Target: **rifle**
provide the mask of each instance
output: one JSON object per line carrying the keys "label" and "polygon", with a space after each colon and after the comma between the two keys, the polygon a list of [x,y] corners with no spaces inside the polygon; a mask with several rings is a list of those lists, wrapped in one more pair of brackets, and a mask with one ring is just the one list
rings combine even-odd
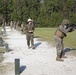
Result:
{"label": "rifle", "polygon": [[75,30],[76,28],[76,24],[69,24],[68,23],[67,28],[71,27],[70,28],[69,32],[71,32]]}

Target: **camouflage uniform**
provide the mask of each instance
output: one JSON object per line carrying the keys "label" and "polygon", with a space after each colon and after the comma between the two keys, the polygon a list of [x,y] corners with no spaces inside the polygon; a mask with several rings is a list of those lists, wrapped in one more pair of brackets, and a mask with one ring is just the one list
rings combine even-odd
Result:
{"label": "camouflage uniform", "polygon": [[33,41],[34,35],[34,30],[35,28],[33,23],[29,24],[27,24],[25,28],[26,32],[26,36],[28,48],[30,48],[30,42],[31,40],[31,45],[33,49],[34,47],[34,39]]}
{"label": "camouflage uniform", "polygon": [[13,22],[11,20],[10,25],[11,31],[13,28]]}
{"label": "camouflage uniform", "polygon": [[69,23],[70,22],[66,19],[64,19],[58,29],[56,30],[54,38],[55,38],[56,44],[57,53],[57,57],[56,60],[60,61],[64,61],[60,58],[64,57],[62,58],[66,58],[64,55],[63,49],[64,50],[63,38],[67,36],[66,33],[70,31],[71,27],[66,28],[68,27],[67,26]]}
{"label": "camouflage uniform", "polygon": [[6,35],[6,22],[3,22],[2,26],[3,30],[3,34]]}
{"label": "camouflage uniform", "polygon": [[23,22],[21,25],[21,32],[23,35],[24,27]]}

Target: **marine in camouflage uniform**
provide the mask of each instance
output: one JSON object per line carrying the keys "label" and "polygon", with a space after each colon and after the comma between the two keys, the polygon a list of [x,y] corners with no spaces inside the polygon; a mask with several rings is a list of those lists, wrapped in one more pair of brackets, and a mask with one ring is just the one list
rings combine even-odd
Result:
{"label": "marine in camouflage uniform", "polygon": [[67,27],[68,23],[69,25],[69,20],[65,19],[64,19],[61,24],[56,31],[55,34],[54,38],[55,38],[56,43],[57,55],[56,60],[59,61],[65,61],[61,58],[67,58],[65,55],[64,50],[63,52],[64,48],[63,38],[67,36],[66,33],[70,31],[71,27]]}
{"label": "marine in camouflage uniform", "polygon": [[21,25],[21,32],[23,35],[24,29],[25,28],[23,22]]}
{"label": "marine in camouflage uniform", "polygon": [[34,33],[35,27],[32,20],[30,19],[28,19],[27,23],[28,21],[28,23],[25,28],[26,32],[27,45],[29,49],[30,47],[30,41],[31,43],[32,49],[34,49],[35,48],[34,43]]}
{"label": "marine in camouflage uniform", "polygon": [[3,35],[6,35],[6,22],[4,22],[2,23]]}

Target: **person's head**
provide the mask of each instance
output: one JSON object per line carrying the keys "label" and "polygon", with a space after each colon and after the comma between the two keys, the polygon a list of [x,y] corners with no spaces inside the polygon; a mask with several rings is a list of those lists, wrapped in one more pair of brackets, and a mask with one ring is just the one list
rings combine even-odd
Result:
{"label": "person's head", "polygon": [[69,20],[68,19],[64,19],[61,24],[64,25],[65,25],[69,24]]}
{"label": "person's head", "polygon": [[33,21],[33,20],[29,18],[27,22],[27,23],[31,24]]}

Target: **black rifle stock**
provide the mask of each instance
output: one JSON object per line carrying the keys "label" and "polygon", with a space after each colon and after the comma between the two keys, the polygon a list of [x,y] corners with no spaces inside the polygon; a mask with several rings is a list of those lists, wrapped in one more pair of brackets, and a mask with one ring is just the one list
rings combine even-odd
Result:
{"label": "black rifle stock", "polygon": [[68,26],[72,28],[70,30],[69,32],[71,32],[75,30],[76,28],[76,24],[72,24]]}

